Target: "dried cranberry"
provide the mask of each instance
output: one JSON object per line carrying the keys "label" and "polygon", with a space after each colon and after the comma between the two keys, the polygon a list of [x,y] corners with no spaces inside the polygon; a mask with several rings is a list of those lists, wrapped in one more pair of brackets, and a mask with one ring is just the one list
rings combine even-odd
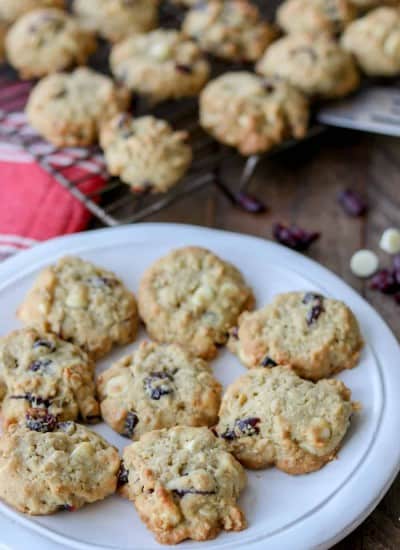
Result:
{"label": "dried cranberry", "polygon": [[324,311],[324,308],[319,304],[318,304],[314,306],[307,312],[306,319],[308,325],[312,325],[313,323],[317,321],[320,316]]}
{"label": "dried cranberry", "polygon": [[34,408],[49,408],[51,404],[51,400],[49,399],[45,399],[39,396],[32,395],[31,393],[25,393],[27,394],[19,395],[13,395],[9,397],[12,399],[23,399],[28,401],[30,405]]}
{"label": "dried cranberry", "polygon": [[237,205],[247,212],[255,214],[262,213],[266,211],[266,207],[264,203],[254,196],[247,193],[242,192],[238,192],[235,196],[235,198]]}
{"label": "dried cranberry", "polygon": [[273,226],[273,234],[275,239],[280,243],[292,249],[299,251],[304,251],[308,249],[312,243],[320,237],[320,233],[316,232],[309,232],[295,225],[288,226],[278,223]]}
{"label": "dried cranberry", "polygon": [[275,361],[268,356],[266,356],[261,363],[262,366],[265,367],[274,367],[278,365]]}
{"label": "dried cranberry", "polygon": [[174,390],[171,383],[174,379],[172,375],[166,372],[152,372],[149,376],[145,378],[144,383],[144,388],[147,394],[154,400],[158,400],[165,395],[172,394]]}
{"label": "dried cranberry", "polygon": [[318,294],[309,292],[304,295],[302,302],[303,304],[307,304],[312,303],[312,307],[308,311],[306,315],[306,320],[308,325],[310,325],[317,321],[320,316],[324,311],[323,303],[324,297]]}
{"label": "dried cranberry", "polygon": [[232,440],[244,436],[250,436],[258,434],[260,430],[257,425],[260,421],[260,418],[252,417],[242,419],[236,419],[233,429],[227,428],[224,433],[221,434],[221,437],[228,440]]}
{"label": "dried cranberry", "polygon": [[135,428],[139,421],[139,420],[137,416],[134,412],[128,412],[127,416],[126,417],[123,430],[120,434],[124,436],[130,438],[133,436]]}
{"label": "dried cranberry", "polygon": [[302,301],[303,304],[307,304],[314,301],[323,301],[323,296],[319,294],[310,292],[309,292],[305,294]]}
{"label": "dried cranberry", "polygon": [[39,371],[40,370],[45,370],[48,365],[52,364],[52,360],[46,358],[44,359],[39,359],[34,361],[29,365],[28,370],[35,372]]}
{"label": "dried cranberry", "polygon": [[351,216],[358,217],[362,216],[366,213],[368,208],[366,203],[364,199],[357,191],[347,189],[338,194],[338,200],[340,204],[343,208],[345,212]]}
{"label": "dried cranberry", "polygon": [[377,290],[385,294],[394,294],[399,288],[399,286],[394,275],[393,271],[386,269],[382,269],[374,275],[371,280],[371,285],[370,285],[373,290]]}
{"label": "dried cranberry", "polygon": [[33,410],[26,414],[26,427],[31,430],[43,433],[51,432],[55,430],[57,426],[57,420],[55,416],[42,409],[37,410]]}
{"label": "dried cranberry", "polygon": [[59,508],[60,511],[65,511],[72,512],[76,511],[76,507],[73,506],[68,504],[62,504],[64,505],[60,505]]}
{"label": "dried cranberry", "polygon": [[120,468],[118,474],[118,478],[117,483],[119,488],[120,487],[128,483],[129,476],[129,472],[126,468],[123,461],[121,461]]}
{"label": "dried cranberry", "polygon": [[172,492],[177,496],[181,498],[188,494],[201,495],[212,495],[216,494],[216,491],[211,491],[197,490],[193,488],[191,489],[173,489]]}
{"label": "dried cranberry", "polygon": [[181,64],[177,63],[175,66],[176,70],[179,72],[186,74],[192,74],[193,70],[189,65],[185,64]]}
{"label": "dried cranberry", "polygon": [[53,352],[57,349],[56,348],[55,344],[47,340],[43,339],[39,339],[35,341],[33,345],[33,349],[36,349],[40,347],[44,347],[48,349],[52,352]]}

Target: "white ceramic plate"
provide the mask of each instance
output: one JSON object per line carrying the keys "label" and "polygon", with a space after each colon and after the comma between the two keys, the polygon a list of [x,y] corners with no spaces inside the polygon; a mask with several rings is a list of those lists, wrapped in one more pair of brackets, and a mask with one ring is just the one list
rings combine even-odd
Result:
{"label": "white ceramic plate", "polygon": [[[276,293],[293,290],[314,290],[345,301],[353,310],[359,320],[367,344],[358,367],[340,375],[352,390],[354,399],[363,402],[362,412],[356,416],[339,457],[320,471],[309,475],[292,477],[273,468],[263,471],[249,473],[249,484],[240,501],[250,522],[248,529],[239,533],[223,533],[216,540],[204,543],[186,542],[180,545],[181,549],[231,549],[239,547],[268,550],[299,550],[326,549],[349,533],[372,511],[391,484],[400,467],[400,439],[398,435],[398,419],[400,415],[400,380],[398,343],[380,317],[361,297],[337,277],[322,267],[306,258],[274,243],[251,237],[213,230],[170,224],[140,224],[114,229],[108,229],[65,237],[46,243],[5,262],[0,268],[0,335],[19,326],[14,312],[39,271],[62,255],[75,254],[115,271],[133,291],[137,290],[141,274],[153,261],[173,248],[189,245],[199,245],[207,247],[239,267],[255,291],[258,306],[268,302]],[[31,518],[17,513],[4,504],[0,505],[0,511],[20,524],[69,547],[83,549],[133,549],[148,550],[160,547],[140,521],[131,503],[116,496],[73,513],[64,512],[48,517]],[[226,385],[245,370],[228,351],[222,349],[214,365],[217,377]],[[112,443],[122,449],[128,442],[103,424],[95,428]],[[99,363],[99,371],[124,354],[133,346],[117,350]]]}

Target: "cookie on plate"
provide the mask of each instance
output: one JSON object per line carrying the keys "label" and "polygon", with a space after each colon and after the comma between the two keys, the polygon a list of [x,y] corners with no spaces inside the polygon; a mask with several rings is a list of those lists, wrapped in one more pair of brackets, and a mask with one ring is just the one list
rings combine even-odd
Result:
{"label": "cookie on plate", "polygon": [[279,7],[277,11],[277,20],[281,28],[287,33],[301,33],[306,32],[318,34],[326,32],[333,35],[340,33],[357,15],[357,10],[350,0],[285,0]]}
{"label": "cookie on plate", "polygon": [[96,49],[96,41],[92,33],[83,29],[76,20],[62,10],[49,8],[32,11],[23,16],[15,22],[8,32],[6,39],[6,48],[7,58],[10,63],[20,74],[24,78],[39,78],[49,74],[61,71],[77,65],[84,65],[90,54]]}
{"label": "cookie on plate", "polygon": [[110,174],[118,176],[136,192],[145,192],[150,191],[154,193],[165,192],[179,181],[187,171],[192,161],[192,150],[188,142],[188,133],[184,131],[174,131],[167,121],[150,116],[134,118],[125,113],[117,115],[108,123],[104,125],[100,134],[100,143],[104,150],[107,167]]}
{"label": "cookie on plate", "polygon": [[400,9],[387,7],[383,7],[372,11],[349,26],[343,36],[341,42],[343,47],[349,52],[354,55],[361,69],[369,76],[394,76],[400,74]]}
{"label": "cookie on plate", "polygon": [[56,146],[88,146],[97,142],[100,126],[104,121],[127,108],[129,101],[129,94],[126,89],[119,87],[108,77],[87,68],[80,68],[71,73],[61,73],[49,76],[40,81],[31,93],[26,109],[29,122],[41,135]]}
{"label": "cookie on plate", "polygon": [[226,343],[229,329],[236,324],[241,311],[252,308],[254,301],[253,294],[239,271],[231,264],[221,259],[208,250],[200,247],[185,247],[173,251],[155,262],[144,274],[141,281],[138,297],[140,314],[150,335],[155,341],[180,344],[197,356],[210,359],[217,354],[217,346]]}
{"label": "cookie on plate", "polygon": [[101,436],[74,422],[50,423],[45,419],[43,423],[39,414],[36,425],[30,424],[31,428],[23,425],[13,425],[0,438],[0,498],[21,512],[34,515],[46,515],[62,510],[72,511],[86,504],[101,500],[115,492],[120,464],[120,460],[117,450],[106,442]]}
{"label": "cookie on plate", "polygon": [[158,8],[159,0],[136,0],[132,1],[122,0],[74,0],[73,5],[73,10],[76,15],[84,26],[99,33],[103,37],[114,42],[119,41],[130,35],[147,32],[156,27],[158,19]]}
{"label": "cookie on plate", "polygon": [[146,341],[141,344],[138,350],[120,360],[99,376],[98,383],[98,391],[103,418],[113,429],[122,435],[137,440],[145,433],[156,429],[173,427],[177,425],[196,426],[213,426],[217,421],[222,387],[219,382],[214,378],[210,367],[203,359],[193,357],[181,347],[174,345],[162,345]]}
{"label": "cookie on plate", "polygon": [[176,99],[197,95],[209,78],[210,66],[198,45],[176,30],[159,29],[146,34],[130,37],[113,47],[110,60],[112,71],[116,78],[130,89],[147,97],[150,102],[155,103],[170,99]]}
{"label": "cookie on plate", "polygon": [[218,57],[240,62],[257,60],[275,37],[275,31],[268,23],[262,20],[258,8],[247,0],[209,0],[211,1],[198,3],[187,13],[183,25],[183,31],[197,41],[202,49]]}
{"label": "cookie on plate", "polygon": [[100,408],[95,396],[94,365],[85,352],[73,344],[63,341],[53,334],[43,334],[34,329],[27,328],[15,331],[0,339],[0,370],[6,389],[1,409],[2,422],[5,427],[23,420],[30,415],[31,409],[37,409],[55,419],[61,421],[81,419],[86,422],[94,422],[100,420]]}
{"label": "cookie on plate", "polygon": [[325,98],[337,98],[345,96],[357,89],[360,83],[360,77],[353,57],[339,46],[335,40],[326,35],[314,36],[310,34],[303,34],[299,33],[284,37],[272,44],[257,64],[256,69],[258,73],[266,77],[279,77],[286,80],[309,96]]}
{"label": "cookie on plate", "polygon": [[254,369],[243,375],[229,386],[223,398],[216,433],[228,443],[230,450],[239,461],[247,467],[257,469],[273,465],[290,474],[305,474],[319,469],[334,458],[349,427],[351,415],[356,406],[351,401],[351,391],[339,380],[322,380],[316,383],[300,379],[289,366],[277,366],[270,369],[260,368]]}
{"label": "cookie on plate", "polygon": [[286,139],[293,138],[299,139],[305,136],[308,128],[309,108],[308,100],[297,90],[289,84],[278,78],[262,78],[249,72],[228,72],[210,82],[201,93],[200,100],[200,123],[205,130],[221,142],[237,148],[241,154],[246,155],[258,154],[267,151]]}
{"label": "cookie on plate", "polygon": [[63,257],[56,264],[43,269],[18,311],[18,317],[25,323],[33,326],[42,331],[50,331],[83,348],[93,358],[98,358],[104,355],[116,344],[126,344],[132,342],[136,336],[138,321],[135,297],[115,274],[77,257]]}
{"label": "cookie on plate", "polygon": [[185,539],[204,540],[215,538],[222,529],[237,531],[246,528],[246,521],[243,513],[237,505],[237,500],[246,483],[246,474],[241,466],[226,449],[226,445],[207,428],[180,427],[153,431],[144,435],[139,442],[133,443],[124,449],[123,458],[123,471],[121,493],[133,501],[140,517],[162,544],[175,544]]}
{"label": "cookie on plate", "polygon": [[64,8],[65,4],[65,0],[1,0],[0,5],[0,18],[8,23],[12,23],[27,12],[42,8]]}
{"label": "cookie on plate", "polygon": [[327,377],[346,369],[350,369],[357,365],[363,344],[357,320],[351,310],[342,302],[311,292],[291,292],[277,295],[272,303],[259,310],[241,314],[238,327],[231,330],[228,345],[229,349],[238,356],[242,363],[249,368],[262,366],[267,367],[283,364],[290,364],[299,375],[312,380],[316,380]]}

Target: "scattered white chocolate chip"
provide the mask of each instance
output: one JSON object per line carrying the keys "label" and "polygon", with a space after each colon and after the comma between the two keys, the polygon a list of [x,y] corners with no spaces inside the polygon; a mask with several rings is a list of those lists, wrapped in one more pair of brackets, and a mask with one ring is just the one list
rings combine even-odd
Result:
{"label": "scattered white chocolate chip", "polygon": [[356,276],[365,278],[372,276],[377,270],[379,265],[379,261],[377,255],[371,250],[364,249],[356,252],[352,257],[350,262],[350,266],[351,270]]}
{"label": "scattered white chocolate chip", "polygon": [[390,254],[396,254],[400,252],[400,230],[393,228],[387,228],[383,233],[380,242],[380,248]]}

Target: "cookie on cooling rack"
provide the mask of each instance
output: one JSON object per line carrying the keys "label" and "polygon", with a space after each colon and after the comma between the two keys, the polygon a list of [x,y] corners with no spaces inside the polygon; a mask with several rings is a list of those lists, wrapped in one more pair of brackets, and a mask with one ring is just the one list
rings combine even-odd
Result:
{"label": "cookie on cooling rack", "polygon": [[305,137],[308,128],[309,110],[308,100],[302,94],[289,84],[278,78],[271,78],[265,79],[248,72],[230,72],[222,75],[209,83],[202,92],[200,98],[200,122],[203,128],[221,142],[237,148],[244,155],[258,154],[267,151],[287,139]]}
{"label": "cookie on cooling rack", "polygon": [[290,474],[305,474],[319,469],[334,458],[349,427],[351,415],[355,407],[351,401],[351,391],[339,380],[323,380],[316,383],[304,380],[297,376],[289,366],[278,366],[270,369],[256,368],[243,375],[229,386],[223,398],[216,433],[229,444],[229,449],[240,462],[247,467],[257,469],[273,465]]}
{"label": "cookie on cooling rack", "polygon": [[12,23],[27,12],[42,8],[64,8],[65,4],[65,0],[1,0],[0,5],[0,18],[8,23]]}
{"label": "cookie on cooling rack", "polygon": [[309,32],[317,34],[324,33],[335,35],[341,32],[357,15],[357,10],[350,0],[285,0],[279,7],[277,11],[277,21],[281,28],[287,33]]}
{"label": "cookie on cooling rack", "polygon": [[13,425],[0,438],[0,498],[11,506],[24,513],[35,515],[46,515],[62,510],[74,510],[86,504],[101,500],[115,492],[120,464],[120,460],[117,450],[106,442],[103,438],[81,425],[70,422],[57,423],[54,419],[50,422],[44,415],[37,414],[35,425],[31,420],[25,425]]}
{"label": "cookie on cooling rack", "polygon": [[234,266],[215,255],[207,249],[196,247],[185,247],[173,251],[155,262],[144,274],[141,281],[138,297],[140,314],[150,335],[155,341],[180,344],[195,355],[205,358],[211,358],[217,354],[217,346],[226,343],[229,329],[236,324],[239,314],[253,306],[254,300],[253,294],[239,271]]}
{"label": "cookie on cooling rack", "polygon": [[257,60],[261,56],[265,49],[275,36],[275,32],[269,24],[261,19],[258,8],[247,0],[211,0],[207,2],[196,3],[187,14],[183,24],[184,32],[196,40],[202,49],[218,57],[240,62]]}
{"label": "cookie on cooling rack", "polygon": [[85,352],[73,344],[64,341],[52,334],[43,334],[34,329],[28,328],[16,331],[0,339],[0,372],[5,384],[6,390],[1,409],[2,422],[5,427],[23,420],[32,408],[37,409],[50,417],[61,421],[81,419],[86,422],[94,422],[100,419],[99,405],[95,396],[94,365]]}
{"label": "cookie on cooling rack", "polygon": [[98,391],[103,418],[113,429],[122,435],[137,440],[145,433],[155,429],[173,427],[177,425],[196,426],[212,426],[217,422],[222,388],[219,382],[214,378],[210,367],[204,360],[194,357],[182,348],[173,344],[167,345],[158,344],[146,341],[141,344],[138,350],[120,360],[98,377]]}
{"label": "cookie on cooling rack", "polygon": [[231,331],[228,346],[239,358],[245,366],[250,368],[259,366],[272,367],[278,364],[290,364],[300,376],[314,380],[327,377],[346,369],[352,368],[358,363],[363,343],[357,320],[352,312],[343,302],[323,297],[322,295],[310,292],[291,292],[277,295],[272,303],[257,311],[242,314],[237,327]]}
{"label": "cookie on cooling rack", "polygon": [[149,31],[157,26],[158,18],[158,8],[159,0],[137,0],[133,1],[119,0],[74,0],[73,5],[73,10],[76,15],[84,26],[97,32],[105,38],[114,42],[119,41],[133,34],[144,33]]}
{"label": "cookie on cooling rack", "polygon": [[395,8],[383,7],[372,11],[368,14],[351,24],[346,30],[341,41],[343,47],[349,52],[354,55],[361,69],[369,76],[395,76],[400,74],[400,10]]}
{"label": "cookie on cooling rack", "polygon": [[113,73],[117,79],[132,90],[147,97],[149,101],[154,103],[170,99],[175,99],[197,95],[208,79],[210,70],[210,66],[198,45],[179,32],[174,30],[159,29],[146,34],[130,37],[113,47],[110,60]]}
{"label": "cookie on cooling rack", "polygon": [[42,271],[18,311],[18,317],[25,323],[36,327],[40,330],[54,332],[62,338],[83,348],[92,358],[98,358],[104,355],[116,344],[126,344],[132,342],[136,336],[138,321],[135,297],[115,274],[77,257],[64,257],[54,265],[48,267]]}
{"label": "cookie on cooling rack", "polygon": [[165,544],[175,544],[186,539],[207,540],[215,538],[221,530],[240,531],[246,527],[246,521],[243,513],[237,504],[237,500],[246,483],[246,475],[243,468],[227,450],[223,440],[219,439],[206,427],[180,427],[153,431],[144,435],[139,442],[133,443],[124,449],[123,460],[122,479],[125,483],[120,490],[123,495],[132,500],[141,519],[154,534],[159,542]]}
{"label": "cookie on cooling rack", "polygon": [[71,73],[60,73],[49,76],[40,81],[31,93],[26,109],[29,122],[42,136],[52,143],[58,146],[88,146],[97,142],[99,132],[99,128],[102,122],[127,108],[130,100],[127,90],[117,85],[108,77],[87,68],[79,68]]}
{"label": "cookie on cooling rack", "polygon": [[188,133],[184,131],[174,131],[168,122],[151,116],[146,116],[134,118],[127,114],[119,114],[103,127],[100,134],[100,142],[105,154],[106,163],[110,174],[118,176],[136,192],[145,192],[149,191],[155,193],[165,192],[174,185],[184,176],[192,161],[192,150],[188,142]]}
{"label": "cookie on cooling rack", "polygon": [[10,63],[20,74],[22,78],[38,78],[78,65],[84,65],[90,54],[96,49],[96,41],[92,33],[83,29],[76,20],[62,10],[49,8],[36,10],[26,14],[16,21],[10,29],[6,38],[6,48],[7,58]]}
{"label": "cookie on cooling rack", "polygon": [[359,72],[352,56],[340,47],[335,40],[326,35],[317,35],[298,33],[284,37],[272,44],[257,64],[256,69],[258,73],[266,77],[279,77],[286,80],[309,96],[325,98],[338,98],[348,95],[359,87],[360,83]]}

